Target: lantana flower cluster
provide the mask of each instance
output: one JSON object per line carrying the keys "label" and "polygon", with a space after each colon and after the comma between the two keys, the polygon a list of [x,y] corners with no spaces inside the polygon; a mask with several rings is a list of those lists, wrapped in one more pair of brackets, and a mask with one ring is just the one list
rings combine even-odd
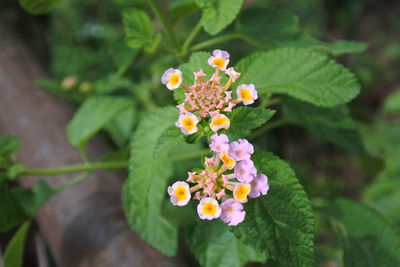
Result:
{"label": "lantana flower cluster", "polygon": [[[198,132],[197,124],[207,118],[211,118],[209,125],[212,131],[216,132],[221,129],[228,129],[230,126],[230,120],[224,113],[231,112],[234,107],[240,103],[247,105],[252,104],[258,97],[254,84],[241,84],[236,88],[237,99],[233,99],[232,95],[232,91],[229,90],[234,82],[239,78],[241,74],[235,71],[233,67],[227,68],[230,56],[228,52],[220,50],[214,50],[212,55],[208,60],[208,64],[215,68],[214,74],[207,80],[205,79],[206,75],[202,69],[194,73],[194,82],[190,87],[182,82],[182,72],[178,69],[169,68],[162,76],[161,81],[170,90],[174,90],[181,87],[186,91],[184,102],[176,106],[180,113],[176,126],[180,128],[183,133],[187,135]],[[224,72],[229,78],[225,84],[221,84],[221,72]]]}
{"label": "lantana flower cluster", "polygon": [[182,206],[187,205],[193,195],[193,199],[198,200],[197,212],[200,218],[208,220],[219,218],[230,226],[234,226],[240,223],[244,220],[246,214],[242,205],[248,201],[248,197],[252,198],[256,198],[262,195],[266,195],[269,189],[268,180],[266,174],[258,174],[255,166],[251,158],[255,148],[246,139],[242,139],[229,143],[229,138],[225,135],[214,134],[211,138],[211,143],[209,146],[212,152],[212,156],[204,158],[204,169],[188,172],[188,177],[186,181],[179,181],[168,187],[168,194],[173,205]]}

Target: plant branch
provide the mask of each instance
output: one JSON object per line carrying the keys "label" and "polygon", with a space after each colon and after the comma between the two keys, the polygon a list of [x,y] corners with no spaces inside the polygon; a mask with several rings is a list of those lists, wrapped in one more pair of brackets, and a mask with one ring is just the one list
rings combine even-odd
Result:
{"label": "plant branch", "polygon": [[183,44],[182,49],[182,53],[185,54],[186,54],[191,44],[196,37],[200,32],[202,28],[202,26],[201,19],[196,25],[195,27],[191,32]]}
{"label": "plant branch", "polygon": [[289,121],[284,119],[280,119],[273,122],[265,124],[264,126],[256,130],[250,137],[250,139],[253,139],[261,135],[265,132],[276,128],[287,124],[289,123]]}

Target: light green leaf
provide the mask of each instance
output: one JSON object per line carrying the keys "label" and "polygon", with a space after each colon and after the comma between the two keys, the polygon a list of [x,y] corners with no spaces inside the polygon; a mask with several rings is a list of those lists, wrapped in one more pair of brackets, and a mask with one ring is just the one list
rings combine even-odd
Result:
{"label": "light green leaf", "polygon": [[110,122],[105,125],[105,128],[117,146],[121,147],[125,147],[129,140],[131,136],[133,128],[136,123],[137,118],[136,109],[137,108],[133,107],[125,110],[116,115]]}
{"label": "light green leaf", "polygon": [[24,213],[28,217],[33,217],[44,203],[52,197],[55,193],[49,186],[46,182],[41,180],[42,181],[37,182],[33,188],[15,188],[11,190],[11,195],[13,199],[19,206]]}
{"label": "light green leaf", "polygon": [[288,163],[281,160],[277,157],[270,153],[261,152],[254,154],[253,159],[259,173],[263,173],[268,176],[270,188],[266,196],[251,200],[245,205],[246,215],[245,221],[231,229],[238,238],[246,244],[260,250],[265,251],[267,259],[272,259],[279,262],[283,266],[313,266],[314,262],[314,222],[310,204],[306,194]]}
{"label": "light green leaf", "polygon": [[[160,138],[163,134],[176,120],[178,116],[177,110],[172,107],[157,109],[153,114],[149,115],[142,120],[132,137],[131,146],[129,176],[125,182],[123,188],[123,202],[126,215],[129,223],[132,227],[140,236],[154,247],[166,255],[171,256],[176,253],[177,241],[177,228],[161,216],[162,210],[162,205],[166,192],[168,178],[172,173],[172,167],[169,161],[168,163],[166,151],[156,151],[157,147],[166,147],[159,142],[164,141]],[[165,142],[174,142],[169,137]],[[176,137],[181,139],[181,135]]]}
{"label": "light green leaf", "polygon": [[54,9],[59,2],[59,0],[19,0],[19,2],[23,9],[24,9],[28,12],[34,15],[38,15],[47,13]]}
{"label": "light green leaf", "polygon": [[373,267],[378,266],[400,266],[400,237],[398,231],[381,215],[371,208],[350,200],[341,199],[336,201],[332,206],[331,211],[335,216],[343,225],[347,233],[349,246],[346,247],[344,253],[344,260],[345,266],[359,267],[364,267],[369,266]]}
{"label": "light green leaf", "polygon": [[21,148],[21,147],[20,143],[18,139],[10,135],[6,134],[7,135],[0,136],[0,156],[5,156],[12,152],[17,150]]}
{"label": "light green leaf", "polygon": [[25,242],[29,229],[30,224],[31,222],[30,221],[26,221],[19,229],[13,237],[7,246],[4,255],[3,259],[4,261],[4,267],[21,267],[23,262],[23,258],[24,252]]}
{"label": "light green leaf", "polygon": [[364,153],[365,151],[361,136],[358,131],[357,126],[351,117],[348,108],[345,106],[339,106],[332,108],[327,108],[317,107],[308,103],[291,98],[283,98],[284,107],[284,119],[304,127],[319,138],[333,143],[342,148],[357,153]]}
{"label": "light green leaf", "polygon": [[[205,52],[194,52],[191,56],[188,62],[179,66],[178,69],[182,71],[183,79],[183,83],[188,85],[192,85],[194,81],[194,77],[193,72],[198,72],[201,68],[206,75],[206,79],[209,79],[215,71],[208,63],[208,59],[212,54]],[[179,103],[183,102],[185,98],[184,94],[185,92],[183,88],[179,88],[174,91],[174,97]]]}
{"label": "light green leaf", "polygon": [[348,70],[323,54],[306,49],[294,48],[281,48],[262,53],[258,53],[258,57],[251,61],[243,61],[251,66],[240,65],[241,68],[246,69],[238,83],[254,83],[257,89],[261,93],[270,93],[285,94],[321,107],[330,107],[346,103],[358,95],[360,87],[353,74]]}
{"label": "light green leaf", "polygon": [[243,0],[196,0],[197,5],[203,10],[201,21],[205,31],[212,35],[214,35],[218,33],[228,26],[236,17],[243,3]]}
{"label": "light green leaf", "polygon": [[0,215],[1,213],[0,220],[0,232],[6,232],[10,230],[23,222],[27,218],[23,213],[20,208],[13,200],[11,194],[3,177],[2,178],[0,174]]}
{"label": "light green leaf", "polygon": [[249,262],[265,262],[266,258],[262,253],[244,244],[240,241],[228,230],[228,226],[219,221],[205,222],[198,223],[195,228],[187,232],[187,243],[189,248],[199,262],[202,267],[223,267],[227,266],[232,267],[240,267]]}
{"label": "light green leaf", "polygon": [[385,99],[383,110],[385,113],[396,112],[400,111],[400,89],[394,92]]}
{"label": "light green leaf", "polygon": [[120,97],[102,96],[100,97],[94,97],[89,99],[85,102],[82,105],[78,110],[68,125],[67,130],[67,136],[70,143],[75,146],[83,147],[90,138],[114,117],[121,112],[133,106],[132,101],[126,98]]}
{"label": "light green leaf", "polygon": [[126,37],[125,41],[128,46],[134,49],[139,49],[145,47],[147,51],[151,52],[156,49],[161,39],[161,35],[154,31],[154,27],[150,18],[147,13],[139,9],[133,8],[128,10],[123,13],[123,22],[125,30]]}
{"label": "light green leaf", "polygon": [[97,94],[106,94],[114,92],[119,89],[129,89],[133,87],[133,83],[130,79],[122,77],[117,73],[112,73],[96,81],[93,86],[94,92]]}
{"label": "light green leaf", "polygon": [[275,114],[274,110],[265,109],[256,107],[248,107],[243,106],[235,108],[229,115],[230,121],[230,128],[223,133],[227,134],[231,140],[234,140],[248,136],[251,132],[251,130],[259,127],[265,123]]}

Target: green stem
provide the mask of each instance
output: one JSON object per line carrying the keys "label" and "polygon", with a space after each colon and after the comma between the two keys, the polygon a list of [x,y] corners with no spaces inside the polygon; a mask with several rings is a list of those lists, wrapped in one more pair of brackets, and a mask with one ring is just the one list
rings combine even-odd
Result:
{"label": "green stem", "polygon": [[69,180],[69,181],[62,185],[54,189],[54,193],[56,194],[62,192],[62,191],[71,187],[81,182],[87,178],[90,174],[90,172],[85,172],[81,174]]}
{"label": "green stem", "polygon": [[189,49],[192,51],[200,50],[217,44],[234,39],[240,38],[240,34],[234,33],[230,33],[232,34],[228,34],[224,35],[214,38],[208,40],[197,44],[191,47],[193,48]]}
{"label": "green stem", "polygon": [[160,22],[166,34],[170,40],[177,50],[178,51],[180,51],[181,50],[176,38],[175,37],[174,33],[173,33],[171,25],[167,22],[167,20],[162,13],[158,6],[156,2],[156,0],[149,0],[148,2],[153,12],[157,18]]}
{"label": "green stem", "polygon": [[183,44],[182,49],[182,53],[185,54],[186,54],[191,44],[195,38],[200,32],[202,28],[202,26],[201,19],[196,25],[194,29],[191,32]]}
{"label": "green stem", "polygon": [[265,132],[281,126],[289,123],[289,121],[282,119],[280,119],[273,122],[265,124],[265,125],[257,130],[251,135],[250,139],[253,139],[261,135]]}
{"label": "green stem", "polygon": [[67,173],[71,173],[85,171],[91,171],[103,169],[108,169],[113,170],[118,169],[125,168],[129,166],[129,161],[117,161],[113,162],[103,162],[87,163],[67,166],[58,168],[48,169],[37,169],[23,168],[19,174],[40,175],[53,175]]}

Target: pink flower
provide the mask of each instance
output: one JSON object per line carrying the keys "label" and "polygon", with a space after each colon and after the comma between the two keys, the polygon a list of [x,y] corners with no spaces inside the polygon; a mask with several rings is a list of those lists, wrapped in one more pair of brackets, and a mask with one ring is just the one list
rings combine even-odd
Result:
{"label": "pink flower", "polygon": [[254,177],[257,173],[257,171],[252,160],[248,159],[244,160],[243,160],[236,164],[235,168],[234,169],[234,173],[237,179],[241,182],[246,183],[250,183],[253,179]]}
{"label": "pink flower", "polygon": [[228,52],[217,49],[213,51],[213,56],[211,56],[208,60],[208,64],[213,67],[215,68],[219,68],[220,70],[225,71],[227,66],[229,62],[229,58],[230,56]]}
{"label": "pink flower", "polygon": [[237,87],[237,96],[239,100],[242,100],[244,105],[248,105],[254,103],[254,99],[255,101],[258,97],[257,92],[255,88],[254,84],[242,84]]}
{"label": "pink flower", "polygon": [[211,136],[211,144],[209,145],[211,150],[216,153],[225,152],[227,152],[230,146],[228,145],[229,139],[227,135],[223,134],[217,135],[219,134],[215,134]]}
{"label": "pink flower", "polygon": [[206,76],[204,72],[203,73],[203,69],[199,69],[201,70],[197,72],[193,72],[195,79],[196,80],[197,80],[202,77]]}
{"label": "pink flower", "polygon": [[186,205],[189,201],[191,197],[189,185],[185,182],[178,181],[173,184],[173,185],[168,187],[168,193],[170,196],[170,200],[173,205],[178,206],[182,206]]}
{"label": "pink flower", "polygon": [[179,87],[182,81],[182,73],[180,70],[176,69],[170,68],[164,73],[161,79],[161,82],[166,85],[169,90],[173,90]]}
{"label": "pink flower", "polygon": [[221,213],[221,209],[216,199],[209,197],[207,197],[202,199],[201,198],[200,202],[197,207],[197,211],[200,218],[203,219],[211,220],[219,217]]}
{"label": "pink flower", "polygon": [[248,201],[247,198],[248,194],[249,194],[251,189],[251,185],[247,183],[240,183],[236,184],[233,191],[233,195],[235,200],[241,203],[244,203]]}
{"label": "pink flower", "polygon": [[229,147],[229,153],[232,158],[237,161],[246,160],[246,159],[250,159],[252,153],[253,154],[254,153],[254,149],[253,145],[249,143],[246,139],[238,139],[240,140],[231,143]]}
{"label": "pink flower", "polygon": [[216,132],[221,129],[228,129],[230,126],[230,121],[228,117],[222,114],[218,114],[220,115],[213,116],[210,123],[210,127],[212,131]]}
{"label": "pink flower", "polygon": [[251,184],[251,192],[249,193],[249,197],[254,198],[258,197],[261,195],[266,195],[269,189],[268,178],[267,176],[263,174],[258,174],[260,175],[255,176],[253,180],[250,184]]}
{"label": "pink flower", "polygon": [[232,80],[232,82],[234,82],[240,77],[241,73],[236,72],[233,67],[228,68],[225,72],[225,74],[227,74]]}
{"label": "pink flower", "polygon": [[231,198],[226,200],[220,205],[220,206],[222,210],[220,217],[220,219],[226,223],[230,226],[235,226],[242,222],[244,219],[246,213],[243,209],[243,205],[235,200]]}

